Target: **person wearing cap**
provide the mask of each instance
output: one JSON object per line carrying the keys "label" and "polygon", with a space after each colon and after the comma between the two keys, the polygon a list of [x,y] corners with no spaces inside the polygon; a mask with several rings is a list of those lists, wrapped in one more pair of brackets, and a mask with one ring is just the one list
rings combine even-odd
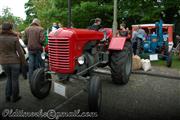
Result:
{"label": "person wearing cap", "polygon": [[29,79],[30,81],[34,70],[40,67],[43,67],[44,65],[43,61],[41,57],[41,53],[43,52],[43,44],[45,40],[45,37],[43,31],[44,33],[42,26],[41,28],[40,22],[36,17],[32,22],[29,27],[25,29],[23,39],[28,48],[29,54]]}
{"label": "person wearing cap", "polygon": [[12,31],[13,25],[10,23],[3,23],[2,26],[2,30],[0,34],[0,63],[2,66],[4,70],[6,75],[7,75],[7,79],[5,91],[6,100],[7,102],[11,101],[11,97],[13,102],[16,102],[21,99],[21,96],[19,96],[19,77],[21,66],[26,64],[26,63],[23,51],[20,45],[18,37],[16,33]]}
{"label": "person wearing cap", "polygon": [[89,28],[93,30],[97,30],[98,31],[101,27],[102,29],[101,20],[100,18],[96,18],[94,24]]}

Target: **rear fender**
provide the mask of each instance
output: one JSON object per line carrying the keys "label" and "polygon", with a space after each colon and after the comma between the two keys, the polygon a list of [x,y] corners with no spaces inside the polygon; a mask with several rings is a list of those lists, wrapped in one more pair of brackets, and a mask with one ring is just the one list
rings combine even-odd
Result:
{"label": "rear fender", "polygon": [[126,40],[127,42],[127,37],[112,37],[112,38],[110,42],[109,48],[107,49],[112,50],[122,50],[124,47]]}

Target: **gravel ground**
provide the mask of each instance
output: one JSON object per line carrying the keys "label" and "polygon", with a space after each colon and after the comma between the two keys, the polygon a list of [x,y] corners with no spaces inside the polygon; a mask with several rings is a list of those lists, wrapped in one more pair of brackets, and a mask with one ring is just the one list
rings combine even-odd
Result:
{"label": "gravel ground", "polygon": [[[102,110],[98,119],[107,120],[131,120],[135,119],[140,120],[176,120],[180,119],[180,80],[176,79],[172,79],[145,75],[136,74],[132,74],[129,83],[126,85],[121,86],[113,84],[109,75],[100,75],[102,80],[103,86],[103,93]],[[69,99],[61,96],[53,92],[53,88],[52,90],[47,98],[40,100],[37,99],[31,94],[29,86],[28,81],[20,77],[20,92],[22,99],[16,103],[6,103],[4,93],[5,86],[5,82],[6,76],[0,76],[0,109],[1,113],[6,109],[14,109],[12,110],[18,109],[23,110],[26,112],[36,112],[40,110],[47,111],[51,109],[54,109],[59,112],[72,112],[79,109],[82,113],[83,111],[87,112],[88,110],[87,97],[87,93],[79,90],[76,95]],[[153,67],[151,73],[171,75],[180,76],[180,70],[171,69],[164,67]],[[77,81],[73,84],[76,84],[78,89],[83,86],[80,81]]]}

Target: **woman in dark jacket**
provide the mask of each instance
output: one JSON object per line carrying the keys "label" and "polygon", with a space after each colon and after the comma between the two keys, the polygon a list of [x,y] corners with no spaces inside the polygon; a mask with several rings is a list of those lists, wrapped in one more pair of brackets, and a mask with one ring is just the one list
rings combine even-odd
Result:
{"label": "woman in dark jacket", "polygon": [[0,63],[3,67],[4,71],[5,69],[5,73],[7,76],[7,80],[5,93],[6,97],[6,101],[10,101],[12,96],[12,101],[15,102],[21,99],[21,96],[19,96],[19,77],[21,65],[25,65],[26,63],[24,55],[18,39],[17,34],[15,34],[12,30],[12,24],[8,23],[3,23],[2,28],[2,30],[0,34]]}

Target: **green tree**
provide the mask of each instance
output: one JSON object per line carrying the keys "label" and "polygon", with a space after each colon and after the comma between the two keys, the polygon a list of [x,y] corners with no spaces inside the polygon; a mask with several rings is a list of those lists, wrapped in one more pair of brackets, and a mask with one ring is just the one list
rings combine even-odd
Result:
{"label": "green tree", "polygon": [[[174,15],[177,14],[178,10],[180,10],[180,2],[177,2],[180,0],[130,0],[132,1],[126,0],[120,0],[119,3],[119,15],[123,18],[127,18],[128,20],[132,20],[132,23],[137,23],[135,24],[142,23],[147,23],[156,21],[162,17],[165,22],[172,22],[173,18],[174,20]],[[171,17],[168,17],[169,16]]]}
{"label": "green tree", "polygon": [[28,24],[32,22],[33,18],[36,18],[37,16],[37,14],[34,3],[33,4],[33,0],[29,0],[26,4],[25,2],[25,6],[24,4],[25,8],[26,18],[25,23]]}
{"label": "green tree", "polygon": [[[152,23],[158,20],[162,17],[165,23],[172,23],[179,20],[180,10],[180,4],[179,0],[118,0],[118,22],[125,21],[127,22],[129,26],[132,24]],[[93,19],[97,17],[102,18],[104,26],[110,27],[112,26],[113,12],[113,0],[72,0],[72,21],[74,25],[74,27],[79,27],[84,28],[91,24],[90,23],[91,19]],[[60,22],[65,26],[67,26],[67,19],[68,13],[67,4],[67,0],[29,0],[26,5],[27,22],[29,19],[29,24],[32,20],[32,18],[37,17],[42,21],[42,25],[46,27],[50,27],[53,22]]]}
{"label": "green tree", "polygon": [[22,19],[19,17],[13,15],[13,13],[12,13],[10,8],[6,7],[7,8],[3,8],[2,11],[2,16],[0,16],[0,24],[2,24],[4,22],[9,22],[13,24],[13,29],[17,31],[21,31],[24,30],[24,29],[26,26],[24,23],[23,19]]}
{"label": "green tree", "polygon": [[9,22],[14,23],[15,22],[13,14],[11,13],[11,9],[7,7],[5,8],[3,8],[2,11],[1,22]]}
{"label": "green tree", "polygon": [[110,27],[112,27],[112,21],[113,9],[112,5],[107,4],[103,4],[99,5],[98,2],[82,2],[79,4],[75,5],[72,9],[72,14],[73,22],[76,28],[77,27],[86,27],[92,24],[91,22],[94,18],[98,17],[102,19],[104,21],[102,21],[103,26]]}
{"label": "green tree", "polygon": [[[52,26],[50,25],[54,22],[60,22],[65,26],[67,26],[67,20],[68,12],[67,5],[67,1],[61,0],[30,0],[26,3],[26,7],[27,21],[30,19],[28,18],[37,17],[41,20],[43,26],[45,27]],[[109,4],[106,4],[102,1],[91,0],[85,1],[87,0],[75,0],[77,1],[72,1],[72,21],[76,28],[77,27],[86,27],[88,26],[91,19],[98,17],[102,18],[103,20],[105,19],[104,23],[107,22],[108,22],[108,26],[112,19],[112,5],[108,3]],[[32,13],[35,16],[31,16]]]}

